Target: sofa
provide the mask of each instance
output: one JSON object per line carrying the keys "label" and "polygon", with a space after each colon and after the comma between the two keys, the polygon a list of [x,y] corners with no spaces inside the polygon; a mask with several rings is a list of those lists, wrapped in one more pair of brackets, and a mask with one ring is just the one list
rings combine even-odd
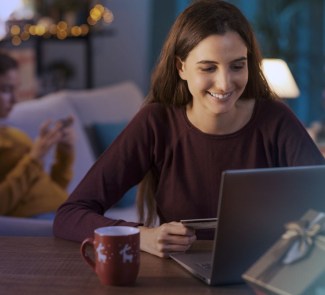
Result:
{"label": "sofa", "polygon": [[[133,82],[127,81],[121,83],[94,89],[84,90],[66,90],[50,94],[38,99],[21,102],[16,104],[6,122],[23,130],[33,138],[37,137],[39,126],[43,121],[49,118],[55,120],[71,115],[74,117],[74,126],[76,134],[76,138],[74,172],[74,176],[68,188],[68,193],[72,192],[104,149],[109,145],[139,109],[143,102],[143,95],[139,89]],[[52,222],[50,221],[25,218],[17,218],[0,216],[0,235],[34,235],[47,236],[52,235]],[[137,221],[137,217],[135,207],[134,200],[136,188],[132,188],[123,198],[118,204],[106,212],[105,215],[113,218],[126,219],[132,221]],[[52,157],[50,154],[44,161],[45,168],[49,169]]]}

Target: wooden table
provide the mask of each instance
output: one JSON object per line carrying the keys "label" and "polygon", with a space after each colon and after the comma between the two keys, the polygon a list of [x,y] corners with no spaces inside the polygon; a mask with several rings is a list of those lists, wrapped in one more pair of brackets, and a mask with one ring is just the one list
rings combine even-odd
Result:
{"label": "wooden table", "polygon": [[101,285],[96,275],[82,259],[79,250],[80,244],[49,237],[0,237],[0,294],[8,295],[15,294],[23,295],[28,294],[58,295],[73,294],[122,294],[131,295],[136,294],[165,295],[184,294],[188,295],[217,294],[221,295],[254,294],[246,285],[222,287],[211,287],[206,285],[192,276],[171,259],[162,259],[146,253],[141,252],[141,263],[139,276],[135,285],[130,287],[113,287]]}

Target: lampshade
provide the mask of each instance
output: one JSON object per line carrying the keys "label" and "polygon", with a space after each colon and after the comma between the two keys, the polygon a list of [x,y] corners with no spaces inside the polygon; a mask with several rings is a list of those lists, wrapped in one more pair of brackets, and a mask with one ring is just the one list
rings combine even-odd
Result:
{"label": "lampshade", "polygon": [[273,91],[281,98],[287,99],[288,98],[296,98],[301,94],[296,83],[287,64],[284,60],[278,59],[262,59],[262,69],[266,79],[270,86]]}

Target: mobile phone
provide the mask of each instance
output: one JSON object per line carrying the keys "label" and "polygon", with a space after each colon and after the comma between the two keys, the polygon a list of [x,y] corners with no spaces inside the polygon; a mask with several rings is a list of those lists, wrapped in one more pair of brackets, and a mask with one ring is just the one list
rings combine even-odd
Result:
{"label": "mobile phone", "polygon": [[74,120],[70,117],[66,117],[68,118],[62,118],[57,121],[60,122],[62,124],[62,128],[65,128],[71,125],[73,121]]}
{"label": "mobile phone", "polygon": [[190,227],[194,229],[209,229],[216,228],[217,224],[217,218],[204,218],[202,219],[192,219],[180,220],[181,223],[188,227]]}

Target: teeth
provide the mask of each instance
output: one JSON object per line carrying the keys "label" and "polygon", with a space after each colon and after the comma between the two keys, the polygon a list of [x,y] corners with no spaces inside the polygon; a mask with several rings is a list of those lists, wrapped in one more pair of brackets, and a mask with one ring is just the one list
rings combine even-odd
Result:
{"label": "teeth", "polygon": [[222,95],[222,94],[213,93],[208,91],[209,94],[214,97],[220,100],[223,100],[227,98],[231,95],[231,93],[227,93]]}

